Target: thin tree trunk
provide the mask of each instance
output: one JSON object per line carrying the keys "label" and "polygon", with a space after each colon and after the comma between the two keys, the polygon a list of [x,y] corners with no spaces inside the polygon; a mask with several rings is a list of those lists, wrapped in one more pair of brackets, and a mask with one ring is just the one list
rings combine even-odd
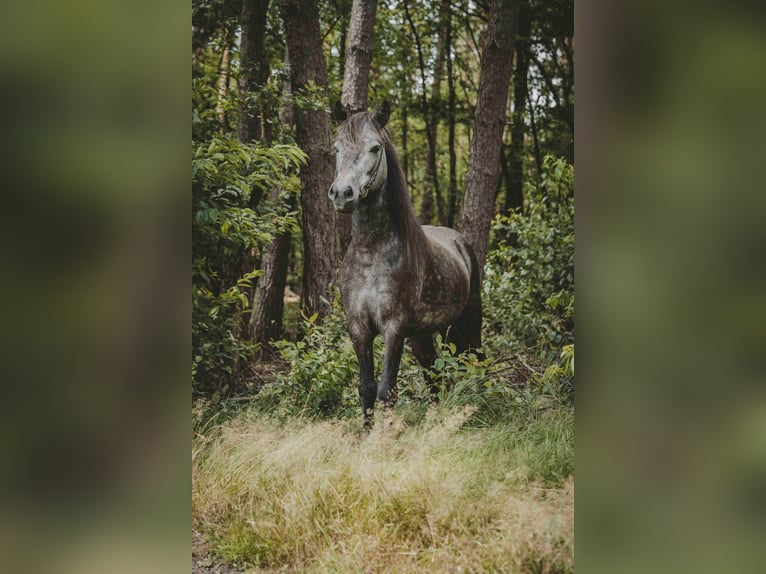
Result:
{"label": "thin tree trunk", "polygon": [[[330,310],[326,302],[329,295],[330,284],[335,279],[339,259],[336,229],[336,215],[326,195],[333,177],[334,159],[331,150],[331,124],[329,114],[324,110],[314,110],[307,107],[296,109],[296,137],[299,145],[308,156],[308,164],[301,169],[302,192],[301,197],[304,259],[302,307],[309,315],[316,313],[322,318]],[[327,100],[327,81],[326,68],[323,56],[316,0],[281,0],[281,10],[286,32],[286,41],[290,55],[292,88],[295,95],[303,94],[310,81],[322,90]]]}
{"label": "thin tree trunk", "polygon": [[409,186],[410,177],[409,173],[408,146],[408,106],[405,99],[404,105],[401,108],[402,136],[402,158],[401,156],[402,165],[406,180]]}
{"label": "thin tree trunk", "polygon": [[432,182],[437,210],[437,220],[439,225],[445,225],[447,217],[446,213],[447,209],[440,188],[437,160],[438,144],[438,130],[441,111],[441,88],[445,65],[447,29],[449,18],[449,6],[450,0],[441,0],[439,16],[439,30],[436,57],[434,68],[434,81],[430,101],[426,113],[427,128],[432,133],[428,139],[433,145],[429,147],[429,159],[426,172],[426,180]]}
{"label": "thin tree trunk", "polygon": [[[241,14],[240,73],[239,79],[240,107],[239,140],[245,143],[255,140],[271,141],[272,136],[271,123],[265,120],[272,115],[271,110],[264,109],[264,99],[258,97],[268,80],[270,69],[264,43],[269,0],[243,0]],[[257,105],[253,100],[258,99]]]}
{"label": "thin tree trunk", "polygon": [[375,23],[377,4],[377,0],[353,0],[349,28],[349,41],[344,72],[343,88],[341,102],[351,114],[362,111],[367,111],[368,105],[368,93],[369,73],[373,47],[373,35]]}
{"label": "thin tree trunk", "polygon": [[456,96],[453,72],[452,49],[452,14],[450,2],[446,0],[444,8],[447,12],[446,24],[445,45],[447,68],[448,96],[448,137],[449,159],[449,182],[448,199],[447,222],[447,227],[453,227],[456,213],[457,195],[456,154],[455,145],[455,121]]}
{"label": "thin tree trunk", "polygon": [[525,125],[523,116],[526,105],[527,81],[529,62],[529,38],[531,31],[531,12],[529,0],[522,0],[519,10],[519,15],[517,39],[515,47],[516,55],[516,62],[513,81],[514,86],[513,101],[514,107],[511,132],[511,146],[507,158],[508,162],[507,166],[506,191],[504,206],[506,212],[515,208],[523,208],[523,158]]}
{"label": "thin tree trunk", "polygon": [[530,124],[533,141],[533,149],[538,179],[538,183],[540,183],[542,178],[542,158],[539,144],[537,127],[535,118],[534,107],[529,96],[528,86],[527,89],[526,99],[530,116]]}
{"label": "thin tree trunk", "polygon": [[[269,341],[281,338],[285,288],[288,268],[291,239],[291,232],[287,230],[275,236],[266,248],[261,263],[261,275],[258,279],[254,291],[252,309],[249,326],[250,336],[253,342],[260,344],[262,349],[269,349]],[[294,118],[294,112],[291,100],[292,93],[289,80],[283,83],[283,105],[279,111],[279,118],[282,125],[292,125]],[[273,187],[270,193],[270,199],[277,204],[283,191],[281,187]],[[289,198],[288,210],[295,210],[296,200],[294,195]],[[285,63],[289,63],[287,50],[285,56]]]}
{"label": "thin tree trunk", "polygon": [[283,301],[287,274],[288,253],[290,248],[291,236],[289,230],[276,235],[268,247],[262,261],[261,268],[262,274],[258,279],[254,293],[252,313],[250,320],[250,333],[253,341],[261,344],[263,349],[268,348],[270,340],[278,339],[281,335],[282,329]]}
{"label": "thin tree trunk", "polygon": [[[427,224],[433,222],[433,201],[435,196],[440,220],[443,216],[443,203],[437,175],[436,154],[436,128],[433,116],[427,98],[427,85],[425,73],[425,65],[421,40],[411,16],[407,0],[403,4],[406,17],[411,29],[415,41],[422,87],[421,100],[422,113],[426,122],[426,134],[428,149],[428,159],[426,167],[426,178],[420,218],[422,223]],[[438,68],[436,72],[438,77]]]}
{"label": "thin tree trunk", "polygon": [[514,34],[514,25],[518,12],[519,0],[492,0],[485,43],[483,47],[475,121],[474,137],[471,144],[470,163],[466,177],[465,189],[458,227],[475,251],[482,274],[486,255],[491,221],[494,215],[494,200],[500,169],[502,140],[506,117],[506,109],[513,56]]}
{"label": "thin tree trunk", "polygon": [[226,116],[225,105],[228,92],[228,87],[230,76],[231,46],[231,35],[229,31],[225,31],[223,38],[223,50],[220,65],[220,72],[217,89],[216,115],[222,130],[226,129]]}

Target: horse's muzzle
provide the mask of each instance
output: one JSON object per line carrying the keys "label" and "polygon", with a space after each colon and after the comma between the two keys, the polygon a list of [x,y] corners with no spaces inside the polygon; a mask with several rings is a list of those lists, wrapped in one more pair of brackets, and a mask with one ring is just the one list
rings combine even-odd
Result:
{"label": "horse's muzzle", "polygon": [[344,190],[340,191],[334,184],[329,190],[328,195],[331,200],[336,211],[343,213],[350,213],[355,208],[357,200],[356,199],[352,188],[348,185]]}

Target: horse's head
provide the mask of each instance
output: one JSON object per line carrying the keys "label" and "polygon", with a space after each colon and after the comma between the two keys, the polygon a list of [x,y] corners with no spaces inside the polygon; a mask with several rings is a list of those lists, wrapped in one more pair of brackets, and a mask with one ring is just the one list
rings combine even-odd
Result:
{"label": "horse's head", "polygon": [[333,145],[336,155],[336,163],[335,178],[327,194],[338,212],[351,213],[361,200],[380,189],[386,180],[387,174],[387,165],[385,148],[388,138],[383,129],[387,122],[390,112],[390,105],[386,102],[372,113],[360,112],[349,117],[345,107],[338,101],[333,111],[336,120],[342,122],[339,128],[337,137]]}

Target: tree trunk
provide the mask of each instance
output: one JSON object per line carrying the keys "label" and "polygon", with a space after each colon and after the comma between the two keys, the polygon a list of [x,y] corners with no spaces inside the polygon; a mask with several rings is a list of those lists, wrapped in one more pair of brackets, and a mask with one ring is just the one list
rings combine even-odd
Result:
{"label": "tree trunk", "polygon": [[524,111],[526,106],[527,79],[529,64],[529,39],[531,31],[531,12],[529,0],[522,0],[519,10],[518,30],[515,47],[516,55],[516,63],[513,81],[514,86],[513,101],[514,108],[511,132],[511,146],[509,151],[507,169],[508,173],[504,206],[506,213],[513,208],[523,208],[523,160],[524,138]]}
{"label": "tree trunk", "polygon": [[[300,176],[302,187],[301,199],[303,231],[304,266],[303,271],[302,306],[307,314],[317,313],[322,318],[330,309],[323,299],[328,299],[330,283],[335,279],[339,259],[336,231],[336,215],[327,194],[333,178],[334,160],[331,148],[331,121],[327,111],[299,107],[295,110],[297,142],[308,156],[308,163],[301,170]],[[322,90],[327,102],[327,83],[326,68],[323,55],[316,0],[281,0],[281,10],[286,32],[286,42],[290,56],[292,89],[296,95],[305,94],[307,85],[311,82]]]}
{"label": "tree trunk", "polygon": [[223,50],[220,65],[220,72],[217,89],[216,115],[222,130],[226,131],[226,118],[225,105],[228,92],[228,87],[230,76],[231,44],[231,32],[225,31],[223,39]]}
{"label": "tree trunk", "polygon": [[534,107],[529,96],[528,85],[527,87],[526,99],[530,117],[530,124],[533,141],[533,153],[534,153],[536,169],[538,178],[538,184],[542,181],[542,159],[538,136],[538,132],[535,118]]}
{"label": "tree trunk", "polygon": [[452,15],[451,6],[449,0],[445,0],[443,9],[447,11],[446,21],[445,48],[447,68],[448,96],[448,111],[447,109],[448,129],[449,169],[449,183],[448,196],[447,219],[446,223],[448,227],[453,227],[454,223],[457,199],[456,153],[455,148],[455,119],[456,97],[454,78],[453,73],[452,50]]}
{"label": "tree trunk", "polygon": [[410,175],[409,172],[408,135],[408,99],[404,99],[404,103],[401,107],[402,139],[402,156],[401,158],[404,175],[409,188]]}
{"label": "tree trunk", "polygon": [[[276,236],[266,248],[261,263],[261,275],[257,280],[253,296],[253,303],[249,326],[249,330],[252,341],[261,345],[261,349],[268,349],[270,341],[281,337],[285,287],[288,269],[291,232],[287,230]],[[294,118],[292,102],[292,93],[289,80],[283,83],[283,105],[279,111],[280,124],[287,126],[292,125]],[[276,187],[271,190],[270,199],[277,203],[283,190]],[[295,210],[296,200],[295,196],[290,196],[288,210]],[[287,50],[285,56],[285,63],[289,63]]]}
{"label": "tree trunk", "polygon": [[[426,124],[427,154],[426,174],[420,218],[422,224],[430,224],[433,220],[433,202],[435,196],[439,219],[443,219],[443,202],[439,185],[436,161],[437,132],[435,115],[430,108],[427,97],[427,84],[425,70],[425,62],[420,38],[409,10],[408,2],[406,0],[403,4],[406,18],[410,26],[415,42],[422,87],[421,98],[422,113]],[[435,72],[435,83],[439,83],[439,66],[438,61]]]}
{"label": "tree trunk", "polygon": [[[263,109],[264,99],[259,97],[258,93],[265,85],[268,80],[270,70],[264,42],[269,0],[243,0],[241,16],[240,72],[239,82],[240,108],[239,139],[245,143],[255,140],[271,141],[272,136],[270,122],[266,121],[272,114],[270,110]],[[258,106],[252,99],[260,99]]]}
{"label": "tree trunk", "polygon": [[[261,265],[262,274],[258,279],[254,293],[252,311],[250,321],[250,334],[253,341],[260,344],[263,348],[267,348],[271,340],[280,338],[282,330],[283,303],[288,267],[288,257],[291,240],[291,234],[288,230],[276,235],[265,251]],[[281,188],[275,188],[272,192],[272,198],[278,201]],[[295,209],[295,200],[293,196],[290,202],[289,209]]]}
{"label": "tree trunk", "polygon": [[[373,36],[376,14],[377,0],[353,0],[348,34],[349,38],[348,49],[345,62],[343,87],[341,101],[350,114],[368,110],[368,96],[369,74],[373,45]],[[339,244],[341,256],[345,253],[351,240],[351,216],[337,215]]]}
{"label": "tree trunk", "polygon": [[486,257],[490,225],[494,212],[494,200],[500,169],[502,139],[506,116],[506,108],[513,57],[514,23],[518,12],[519,0],[492,0],[485,43],[483,47],[473,140],[471,144],[470,163],[466,177],[464,195],[458,228],[474,249],[483,275],[483,268]]}
{"label": "tree trunk", "polygon": [[373,45],[373,34],[376,16],[377,0],[353,0],[348,34],[349,40],[344,71],[344,77],[341,101],[350,114],[368,110],[368,88],[369,74]]}
{"label": "tree trunk", "polygon": [[[446,46],[450,12],[449,8],[450,0],[441,0],[439,16],[438,37],[436,56],[434,67],[434,77],[430,101],[425,111],[426,117],[427,129],[430,133],[426,141],[430,142],[428,156],[429,160],[426,167],[426,181],[431,183],[433,187],[437,210],[437,221],[439,225],[444,225],[447,220],[445,203],[441,191],[437,162],[438,142],[438,130],[441,111],[441,87],[447,50]],[[425,85],[424,87],[424,104],[425,102]]]}

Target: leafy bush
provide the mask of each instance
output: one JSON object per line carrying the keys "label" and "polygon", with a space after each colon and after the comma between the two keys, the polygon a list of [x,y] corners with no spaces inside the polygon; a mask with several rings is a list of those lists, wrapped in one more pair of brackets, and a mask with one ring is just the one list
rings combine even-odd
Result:
{"label": "leafy bush", "polygon": [[[233,385],[255,349],[244,333],[245,315],[250,303],[252,281],[259,273],[255,266],[260,250],[275,234],[295,224],[295,214],[286,211],[286,198],[299,190],[297,179],[292,173],[306,158],[299,148],[289,145],[266,147],[246,145],[236,140],[214,137],[210,140],[195,144],[193,148],[192,177],[193,188],[192,215],[192,384],[193,392],[211,391]],[[253,206],[252,193],[264,194],[274,186],[284,190],[281,202],[262,201]]]}
{"label": "leafy bush", "polygon": [[279,375],[275,383],[261,391],[258,401],[259,408],[274,413],[307,415],[319,418],[347,414],[358,411],[357,381],[359,376],[357,360],[345,326],[345,317],[340,301],[340,295],[337,291],[329,314],[320,325],[316,314],[311,317],[302,316],[305,329],[305,336],[296,342],[284,340],[275,342],[281,358],[291,365],[289,374]]}
{"label": "leafy bush", "polygon": [[497,236],[506,238],[488,256],[483,287],[485,342],[496,350],[510,348],[517,351],[533,348],[548,361],[558,356],[564,346],[574,344],[574,169],[564,160],[546,156],[541,185],[528,193],[529,200],[526,213],[517,211],[496,217],[493,228]]}

